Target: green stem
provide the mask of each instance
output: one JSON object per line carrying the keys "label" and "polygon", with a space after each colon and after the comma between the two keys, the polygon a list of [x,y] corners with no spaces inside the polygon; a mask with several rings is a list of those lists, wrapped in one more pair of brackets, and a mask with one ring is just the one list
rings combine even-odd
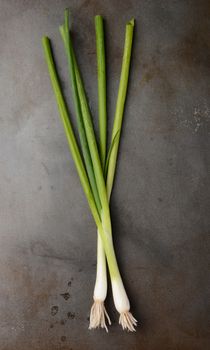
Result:
{"label": "green stem", "polygon": [[[134,22],[132,19],[126,26],[126,30],[125,39],[123,59],[121,76],[116,109],[114,125],[112,133],[112,138],[110,150],[106,163],[107,163],[107,183],[106,183],[108,198],[110,199],[116,167],[117,156],[122,123],[123,114],[127,88],[129,71],[130,61],[132,46],[133,32]],[[99,255],[103,262],[104,253],[105,254],[102,246],[98,244],[98,257]],[[99,264],[99,258],[98,261]]]}
{"label": "green stem", "polygon": [[98,84],[98,104],[99,120],[100,148],[100,152],[102,167],[104,170],[106,155],[106,150],[107,128],[107,121],[106,98],[106,73],[105,52],[104,35],[103,20],[102,16],[97,15],[95,18],[96,45],[97,59]]}
{"label": "green stem", "polygon": [[94,200],[85,169],[80,153],[74,133],[71,124],[68,111],[61,89],[58,76],[56,70],[55,64],[53,59],[50,41],[48,37],[42,37],[42,43],[44,50],[45,58],[47,63],[52,85],[56,99],[60,115],[64,128],[69,145],[73,159],[75,163],[81,183],[87,199],[93,216],[95,220],[97,226],[101,224],[100,218]]}
{"label": "green stem", "polygon": [[[98,90],[98,103],[99,125],[99,134],[100,136],[99,141],[101,161],[103,172],[105,172],[106,154],[107,129],[107,121],[106,98],[106,71],[105,52],[104,33],[103,20],[102,16],[97,15],[95,18],[96,45],[97,61]],[[98,234],[97,241],[98,239],[97,248],[97,262],[96,281],[102,279],[103,281],[107,281],[106,266],[106,258],[102,242]],[[107,293],[107,289],[103,292]]]}
{"label": "green stem", "polygon": [[[74,55],[74,66],[80,102],[86,134],[89,148],[93,165],[97,186],[102,207],[102,212],[104,216],[104,229],[107,234],[111,235],[112,233],[110,214],[107,193],[100,159],[98,150],[94,131],[92,121],[92,119],[87,99],[82,80],[76,59],[75,52]],[[72,50],[73,52],[73,45]]]}
{"label": "green stem", "polygon": [[[74,133],[71,124],[68,111],[60,85],[58,76],[53,58],[49,37],[42,37],[42,43],[45,57],[52,85],[57,103],[60,115],[64,128],[67,139],[74,162],[84,191],[92,214],[94,219],[103,243],[104,248],[107,258],[109,269],[112,276],[120,277],[120,275],[113,246],[112,235],[107,233],[104,229],[104,225],[102,225],[92,193],[86,172],[80,153]],[[109,221],[110,217],[106,218],[103,214],[102,221]]]}
{"label": "green stem", "polygon": [[69,30],[69,11],[67,8],[64,13],[65,19],[64,25],[60,26],[60,31],[63,41],[67,57],[68,63],[69,73],[69,77],[71,84],[76,115],[78,129],[80,140],[83,156],[88,176],[93,194],[99,215],[101,210],[101,205],[98,193],[92,162],[90,154],[86,136],[83,122],[81,109],[80,104],[77,87],[75,74],[73,64],[73,56],[70,43],[71,42],[71,38]]}
{"label": "green stem", "polygon": [[133,37],[134,23],[134,19],[133,19],[127,23],[126,27],[125,40],[123,57],[121,73],[118,94],[116,108],[113,128],[112,131],[112,142],[116,135],[119,131],[119,136],[115,143],[113,147],[112,153],[111,153],[108,167],[107,178],[106,182],[107,188],[108,198],[110,198],[114,180],[116,166],[120,137],[121,130],[125,103],[128,83],[130,64]]}

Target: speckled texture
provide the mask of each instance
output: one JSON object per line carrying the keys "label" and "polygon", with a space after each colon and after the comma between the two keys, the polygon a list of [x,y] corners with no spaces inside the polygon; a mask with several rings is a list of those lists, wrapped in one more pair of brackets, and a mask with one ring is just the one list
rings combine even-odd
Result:
{"label": "speckled texture", "polygon": [[[210,226],[210,156],[210,6],[208,0],[192,1],[175,0],[79,1],[52,1],[1,0],[0,6],[0,249],[0,350],[122,350],[209,350],[210,332],[209,238]],[[88,331],[88,316],[92,301],[96,260],[96,230],[78,180],[59,119],[44,60],[40,41],[43,34],[48,34],[53,39],[53,46],[66,95],[69,96],[66,72],[65,57],[57,28],[63,19],[63,9],[68,6],[72,8],[74,39],[94,116],[97,121],[97,85],[93,15],[100,13],[106,17],[106,32],[108,51],[108,72],[109,122],[111,127],[119,78],[125,22],[135,15],[136,21],[135,40],[129,89],[116,183],[112,199],[113,229],[120,265],[131,301],[132,309],[140,324],[136,334],[123,333],[118,324],[118,317],[114,310],[110,294],[107,304],[113,323],[108,336],[104,331]]]}

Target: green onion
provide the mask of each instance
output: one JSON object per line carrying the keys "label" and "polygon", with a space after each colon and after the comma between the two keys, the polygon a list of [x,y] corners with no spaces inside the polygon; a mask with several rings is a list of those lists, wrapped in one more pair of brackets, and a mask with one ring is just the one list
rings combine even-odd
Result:
{"label": "green onion", "polygon": [[92,193],[84,166],[80,153],[73,130],[70,122],[69,115],[63,95],[60,86],[58,76],[56,70],[55,64],[53,59],[51,47],[49,38],[43,36],[42,41],[45,57],[47,63],[52,85],[57,103],[59,111],[64,128],[71,152],[84,191],[89,204],[89,206],[95,221],[100,235],[102,239],[103,244],[106,254],[110,272],[114,276],[119,276],[119,271],[114,251],[113,243],[111,234],[103,229],[102,223],[99,216]]}
{"label": "green onion", "polygon": [[[105,53],[103,18],[98,15],[95,18],[96,46],[97,58],[98,86],[98,106],[99,128],[99,142],[100,152],[102,167],[105,173],[106,157],[106,150],[107,128],[106,94],[106,76]],[[99,327],[104,328],[108,331],[106,324],[106,317],[110,325],[111,322],[107,312],[104,304],[107,294],[107,280],[106,259],[102,241],[99,234],[97,237],[97,261],[96,278],[93,297],[94,302],[91,308],[89,329],[93,329]]]}
{"label": "green onion", "polygon": [[[114,122],[112,133],[111,149],[110,153],[106,183],[108,198],[110,199],[114,178],[118,151],[121,131],[124,108],[126,96],[128,81],[130,65],[130,61],[132,48],[133,35],[134,25],[134,18],[126,24],[125,40],[123,58],[120,81],[117,100]],[[137,321],[129,311],[130,309],[130,304],[125,292],[123,284],[122,286],[119,280],[117,284],[111,287],[114,289],[116,288],[115,293],[113,291],[115,306],[119,313],[120,313],[119,324],[121,324],[123,329],[126,329],[130,331],[135,331],[134,325],[135,326],[137,325]]]}
{"label": "green onion", "polygon": [[[116,111],[112,135],[112,140],[106,163],[106,129],[102,130],[102,125],[106,125],[106,89],[105,70],[101,69],[104,63],[105,68],[105,52],[103,45],[99,44],[104,36],[103,31],[102,20],[97,15],[96,24],[96,31],[98,36],[97,47],[97,55],[100,60],[98,69],[99,99],[99,115],[101,126],[100,145],[100,157],[98,150],[90,111],[85,91],[73,47],[69,30],[68,15],[68,11],[65,11],[65,23],[60,29],[68,59],[70,81],[71,81],[73,96],[77,119],[78,128],[84,163],[71,125],[70,116],[62,92],[50,44],[50,40],[46,37],[42,37],[42,43],[51,81],[58,107],[58,108],[75,165],[92,214],[96,224],[101,240],[98,240],[98,264],[97,273],[104,275],[104,280],[97,286],[102,296],[106,295],[106,265],[104,251],[107,259],[111,280],[113,295],[115,306],[120,314],[119,322],[123,328],[131,331],[135,331],[136,321],[130,312],[130,304],[122,280],[115,255],[112,237],[112,231],[109,204],[109,200],[113,183],[117,157],[127,86],[131,53],[134,21],[130,21],[126,26],[126,34],[122,68]],[[105,309],[100,310],[101,304],[95,303],[95,307],[91,310],[96,321],[95,325],[100,325],[107,329],[105,319],[97,321],[98,313],[110,321]],[[107,173],[107,181],[105,185],[104,171],[106,167]]]}
{"label": "green onion", "polygon": [[[104,171],[105,180],[108,175],[107,183],[107,189],[108,197],[110,198],[116,166],[117,156],[119,145],[122,122],[127,89],[131,54],[133,36],[134,20],[131,20],[126,26],[125,43],[119,90],[118,95],[111,143],[109,151],[107,155]],[[120,315],[119,323],[122,325],[123,329],[127,329],[131,331],[135,330],[134,326],[136,326],[137,322],[129,311],[130,305],[121,279],[116,279],[111,277],[113,294],[115,305]],[[106,290],[104,290],[103,285],[104,281],[106,281],[106,271],[103,267],[104,259],[104,255],[105,255],[103,246],[98,238],[97,265],[97,270],[94,294],[99,295],[103,295],[105,301]],[[95,320],[94,313],[91,311],[90,320],[91,329],[99,325]],[[97,49],[98,62],[98,66],[103,59],[100,57],[104,55],[104,50]],[[98,80],[100,80],[100,69],[98,69]],[[105,96],[103,103],[106,106]],[[100,92],[99,94],[99,107],[100,105]],[[99,35],[96,30],[96,37]],[[102,97],[103,95],[103,85],[102,87]],[[94,309],[95,302],[93,306]]]}
{"label": "green onion", "polygon": [[[133,34],[134,20],[131,20],[126,27],[125,45],[124,50],[122,69],[119,89],[112,137],[110,148],[106,158],[104,169],[104,177],[107,178],[108,170],[109,168],[109,175],[107,181],[107,191],[109,198],[110,198],[116,166],[117,156],[119,144],[124,107],[126,96],[130,63],[130,59],[131,55]],[[95,17],[96,31],[97,52],[98,72],[98,95],[100,138],[100,144],[102,150],[103,148],[103,140],[106,139],[106,119],[106,106],[105,73],[105,57],[104,42],[103,21],[100,15]],[[94,291],[94,299],[95,301],[92,307],[90,317],[90,328],[95,328],[104,323],[104,313],[106,312],[105,308],[100,306],[105,300],[107,292],[107,282],[106,269],[104,265],[105,255],[103,246],[100,237],[98,237],[97,256],[97,269],[95,286]],[[134,330],[134,326],[128,327],[123,317],[120,317],[120,322],[122,326],[130,330]],[[99,319],[95,318],[95,314],[100,315]],[[133,324],[136,326],[136,321],[133,318]],[[98,299],[103,301],[100,303],[96,302]],[[100,307],[100,312],[97,310]],[[102,165],[103,164],[103,157],[102,160]]]}
{"label": "green onion", "polygon": [[[60,26],[60,30],[61,36],[63,40],[66,53],[68,61],[69,73],[70,80],[72,88],[75,107],[77,118],[77,122],[82,148],[83,155],[87,171],[97,208],[100,216],[101,210],[101,203],[99,197],[96,183],[92,165],[92,161],[90,155],[83,123],[81,108],[78,93],[74,68],[74,60],[73,55],[71,34],[69,30],[69,12],[67,8],[65,11],[65,20],[64,25]],[[94,303],[91,309],[90,318],[90,329],[99,327],[105,328],[108,333],[108,329],[106,323],[106,317],[110,325],[111,323],[110,319],[104,305],[104,300],[106,299],[107,289],[107,284],[106,261],[103,245],[102,241],[98,233],[97,253],[98,251],[97,258],[98,261],[97,266],[97,275],[93,298],[94,299]],[[102,130],[105,131],[106,136],[106,128],[103,126]],[[103,253],[99,254],[102,249]],[[105,119],[107,114],[104,114]],[[102,147],[103,150],[103,144]]]}
{"label": "green onion", "polygon": [[[103,241],[103,245],[107,258],[111,281],[113,295],[115,306],[120,315],[119,323],[122,325],[123,329],[127,329],[131,331],[135,331],[135,327],[137,322],[130,312],[130,303],[128,298],[117,265],[117,261],[115,266],[109,264],[109,261]],[[92,123],[90,111],[88,104],[86,95],[76,59],[75,54],[74,55],[74,63],[78,90],[85,128],[90,151],[91,153],[91,145],[97,159],[97,165],[99,159]],[[130,60],[125,59],[124,57],[128,55],[127,51],[129,48],[130,52],[129,58],[131,55],[132,41],[133,35],[129,35],[133,33],[134,21],[130,21],[126,26],[125,45],[124,50],[123,61],[122,70],[130,71],[125,66],[125,62],[130,64]],[[105,232],[112,238],[109,211],[103,211],[107,209],[107,198],[105,195],[104,198],[101,198],[102,207],[102,212],[101,216],[102,220],[102,225]],[[117,143],[119,146],[119,141],[120,140],[116,141],[110,156],[110,161]],[[104,192],[103,182],[102,180],[100,186],[98,183],[98,190],[101,185]],[[110,188],[108,186],[106,190],[109,195]],[[125,81],[122,78],[123,74],[121,72],[121,80]],[[99,167],[100,176],[101,174],[101,167]],[[93,165],[94,167],[94,160],[92,157]],[[94,168],[95,175],[96,175],[95,166]],[[110,164],[108,167],[108,172],[109,170]],[[103,209],[103,203],[105,204]],[[97,175],[96,178],[97,181]],[[101,181],[101,175],[100,178]]]}

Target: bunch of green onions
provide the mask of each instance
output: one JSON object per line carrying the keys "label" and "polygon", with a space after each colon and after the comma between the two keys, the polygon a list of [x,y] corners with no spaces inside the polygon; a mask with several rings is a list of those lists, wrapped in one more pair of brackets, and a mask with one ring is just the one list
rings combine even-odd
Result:
{"label": "bunch of green onions", "polygon": [[107,293],[107,278],[106,263],[107,261],[111,281],[114,303],[116,308],[120,315],[119,322],[124,330],[134,331],[137,322],[130,312],[130,305],[119,270],[113,245],[111,220],[110,213],[109,202],[112,190],[116,166],[125,102],[128,82],[133,35],[134,23],[133,19],[126,24],[125,41],[120,80],[110,147],[107,153],[107,129],[106,72],[105,51],[103,17],[97,15],[95,19],[96,41],[98,84],[98,92],[99,138],[99,148],[97,143],[90,110],[80,71],[78,65],[72,41],[71,32],[69,24],[69,12],[66,8],[64,15],[64,24],[59,28],[67,57],[69,76],[73,98],[80,143],[79,147],[72,127],[70,115],[62,91],[51,47],[49,38],[45,36],[42,39],[42,43],[51,81],[59,111],[73,159],[92,214],[97,227],[97,266],[96,279],[93,298],[94,302],[90,314],[90,329],[100,327],[104,328],[108,331],[106,321],[111,324],[110,319],[104,305]]}

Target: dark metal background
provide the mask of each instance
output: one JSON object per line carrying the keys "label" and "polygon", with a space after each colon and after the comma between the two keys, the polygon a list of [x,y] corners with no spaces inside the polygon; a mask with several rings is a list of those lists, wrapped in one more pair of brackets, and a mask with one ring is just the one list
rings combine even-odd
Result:
{"label": "dark metal background", "polygon": [[[192,1],[177,0],[165,1],[134,0],[119,1],[24,1],[0,0],[0,217],[0,350],[84,350],[102,349],[157,350],[209,350],[210,328],[209,290],[210,174],[210,4],[208,0]],[[55,104],[41,47],[41,35],[48,34],[53,40],[53,46],[66,93],[69,98],[65,56],[57,28],[63,20],[63,9],[68,6],[72,9],[74,39],[94,115],[97,121],[97,86],[94,25],[93,20],[94,14],[102,13],[106,19],[106,31],[108,59],[108,70],[109,122],[112,123],[121,64],[125,24],[133,15],[136,19],[135,40],[129,89],[116,183],[112,199],[113,229],[121,269],[131,301],[132,310],[140,322],[136,334],[128,334],[120,329],[110,293],[107,304],[113,323],[108,335],[103,331],[88,331],[88,320],[95,277],[96,251],[96,230],[79,183],[69,152]]]}

